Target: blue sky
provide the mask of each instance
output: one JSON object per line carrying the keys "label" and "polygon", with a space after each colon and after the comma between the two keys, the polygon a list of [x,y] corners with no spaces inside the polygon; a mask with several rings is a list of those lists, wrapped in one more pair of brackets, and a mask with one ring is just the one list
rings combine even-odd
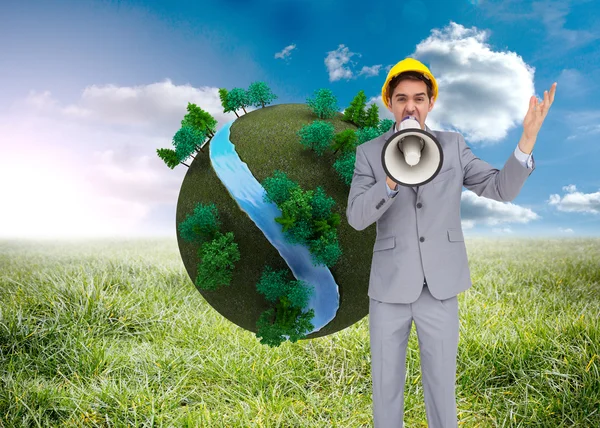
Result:
{"label": "blue sky", "polygon": [[540,132],[533,152],[537,167],[513,203],[491,202],[464,189],[462,200],[463,227],[466,235],[517,236],[600,236],[600,107],[598,102],[600,53],[599,5],[592,1],[533,2],[471,0],[436,2],[435,8],[420,0],[399,3],[297,0],[245,1],[202,1],[197,2],[119,1],[3,1],[0,19],[0,141],[4,155],[0,160],[0,192],[7,207],[0,214],[0,237],[51,237],[152,235],[174,236],[175,206],[186,166],[170,171],[155,155],[156,148],[169,147],[189,100],[212,112],[222,125],[236,116],[222,113],[216,88],[246,87],[255,80],[266,81],[278,96],[276,103],[303,103],[317,88],[331,88],[343,109],[362,88],[371,102],[379,103],[381,118],[390,117],[378,95],[390,67],[409,55],[427,64],[439,83],[439,99],[426,121],[432,129],[460,131],[476,155],[500,169],[518,142],[530,95],[541,97],[554,81],[558,82],[556,98]]}

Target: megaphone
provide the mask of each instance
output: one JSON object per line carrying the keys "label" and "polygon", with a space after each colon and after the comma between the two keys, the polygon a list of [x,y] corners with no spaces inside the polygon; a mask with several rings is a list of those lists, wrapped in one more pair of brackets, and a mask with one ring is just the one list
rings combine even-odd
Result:
{"label": "megaphone", "polygon": [[382,162],[385,173],[395,182],[408,187],[424,185],[433,179],[439,172],[443,164],[443,152],[439,141],[430,133],[422,129],[417,119],[412,116],[407,116],[400,122],[400,130],[389,137],[382,150]]}

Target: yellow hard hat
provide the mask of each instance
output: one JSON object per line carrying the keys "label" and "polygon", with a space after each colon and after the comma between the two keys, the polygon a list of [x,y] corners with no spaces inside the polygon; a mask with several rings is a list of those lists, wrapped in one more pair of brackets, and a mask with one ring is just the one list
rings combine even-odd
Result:
{"label": "yellow hard hat", "polygon": [[427,79],[431,82],[434,102],[437,97],[438,91],[437,83],[434,77],[426,66],[419,61],[412,58],[405,58],[390,69],[385,82],[382,88],[382,98],[385,105],[389,107],[386,95],[386,89],[392,78],[401,73],[407,71],[414,71],[419,72]]}

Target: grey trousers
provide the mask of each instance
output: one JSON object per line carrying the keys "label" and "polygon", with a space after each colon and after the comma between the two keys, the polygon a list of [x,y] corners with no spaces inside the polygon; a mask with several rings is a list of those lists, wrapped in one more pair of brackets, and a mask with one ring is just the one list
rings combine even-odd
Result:
{"label": "grey trousers", "polygon": [[457,296],[440,301],[433,297],[425,284],[422,291],[416,302],[405,304],[381,302],[370,298],[369,315],[374,427],[379,428],[403,428],[404,393],[406,370],[406,352],[413,319],[416,326],[420,354],[422,379],[428,428],[454,428],[458,427],[455,390],[456,370],[456,362],[459,334],[458,303]]}

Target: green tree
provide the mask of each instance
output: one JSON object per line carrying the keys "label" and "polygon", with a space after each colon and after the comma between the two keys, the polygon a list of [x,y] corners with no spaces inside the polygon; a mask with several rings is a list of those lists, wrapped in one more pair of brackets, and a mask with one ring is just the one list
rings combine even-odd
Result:
{"label": "green tree", "polygon": [[314,309],[302,312],[314,290],[312,286],[302,281],[286,281],[287,272],[283,270],[276,271],[266,265],[257,287],[258,292],[264,295],[269,302],[276,303],[275,308],[271,308],[262,313],[257,322],[257,335],[261,343],[274,347],[278,346],[287,339],[293,342],[305,337],[308,332],[314,328],[310,321],[314,316]]}
{"label": "green tree", "polygon": [[314,327],[311,321],[314,317],[314,309],[307,310],[309,311],[299,313],[297,316],[294,324],[288,333],[289,337],[288,340],[293,343],[297,342],[297,341],[306,337],[307,333],[311,331]]}
{"label": "green tree", "polygon": [[370,105],[370,106],[366,113],[366,117],[363,126],[377,128],[379,123],[379,115],[378,106],[374,103]]}
{"label": "green tree", "polygon": [[288,271],[284,270],[274,270],[271,266],[266,265],[259,281],[257,284],[257,291],[263,295],[267,301],[274,303],[278,302],[281,297],[287,297],[293,306],[300,308],[305,307],[314,288],[305,282],[296,280],[287,280]]}
{"label": "green tree", "polygon": [[217,121],[206,111],[194,104],[188,102],[187,111],[188,111],[181,123],[181,127],[190,126],[194,128],[198,131],[211,138],[215,135],[216,129]]}
{"label": "green tree", "polygon": [[180,163],[188,167],[190,166],[183,162],[180,162],[176,153],[175,150],[164,148],[161,149],[157,149],[157,154],[165,163],[170,169],[173,169]]}
{"label": "green tree", "polygon": [[265,104],[270,104],[274,100],[278,98],[271,90],[266,83],[261,81],[257,81],[250,84],[248,89],[248,93],[249,99],[251,104],[257,107],[260,106],[265,107]]}
{"label": "green tree", "polygon": [[327,119],[332,118],[339,109],[337,104],[337,100],[332,91],[328,89],[323,88],[315,91],[313,99],[309,98],[307,99],[307,103],[313,112],[315,114],[321,119]]}
{"label": "green tree", "polygon": [[251,102],[248,93],[242,88],[233,88],[228,94],[228,105],[232,112],[242,108],[245,114],[247,113],[244,107],[251,105]]}
{"label": "green tree", "polygon": [[[256,336],[260,339],[260,343],[272,347],[279,347],[286,339],[293,343],[306,337],[307,333],[313,329],[314,327],[311,321],[314,317],[314,309],[303,312],[299,309],[292,307],[291,308],[285,307],[282,301],[276,308],[272,308],[262,313],[257,322],[257,331]],[[281,317],[294,320],[290,326],[282,325],[278,322],[277,317],[278,313],[282,313]]]}
{"label": "green tree", "polygon": [[366,114],[365,110],[367,98],[363,90],[360,90],[351,102],[349,107],[344,111],[343,120],[353,123],[359,127],[363,127],[366,118]]}
{"label": "green tree", "polygon": [[287,212],[283,212],[281,217],[276,217],[275,220],[278,223],[282,225],[282,232],[286,232],[290,229],[296,224],[296,220]]}
{"label": "green tree", "polygon": [[320,186],[317,186],[310,201],[311,208],[312,214],[313,219],[327,219],[331,214],[332,209],[335,204],[335,200],[331,197],[327,196],[324,189]]}
{"label": "green tree", "polygon": [[321,219],[323,220],[314,220],[313,223],[313,227],[316,235],[321,236],[327,231],[331,229],[331,227],[327,220]]}
{"label": "green tree", "polygon": [[299,308],[305,308],[308,304],[310,297],[314,291],[314,287],[303,281],[296,280],[290,282],[286,296],[290,302],[291,306]]}
{"label": "green tree", "polygon": [[326,236],[331,230],[337,234],[337,229],[341,222],[341,216],[337,213],[333,213],[326,219],[315,220],[313,221],[315,233],[313,239],[318,239],[323,236]]}
{"label": "green tree", "polygon": [[356,156],[355,152],[347,152],[342,155],[334,162],[333,167],[337,174],[341,179],[347,186],[351,186],[352,180],[354,173],[355,166]]}
{"label": "green tree", "polygon": [[216,238],[210,241],[205,242],[197,252],[202,261],[198,265],[198,273],[195,284],[200,288],[206,290],[214,290],[224,285],[229,286],[231,281],[233,270],[236,262],[240,260],[240,255],[237,243],[233,242],[234,236],[232,232],[228,232],[224,235],[218,232]]}
{"label": "green tree", "polygon": [[313,198],[314,190],[304,191],[299,187],[298,187],[291,190],[289,199],[283,202],[280,207],[281,211],[287,213],[292,218],[296,220],[312,220],[312,212],[311,199]]}
{"label": "green tree", "polygon": [[285,332],[283,328],[274,322],[275,314],[275,308],[270,308],[262,313],[259,318],[256,325],[257,327],[256,337],[260,339],[260,343],[272,347],[278,347],[285,340],[284,336]]}
{"label": "green tree", "polygon": [[312,257],[313,265],[325,265],[331,267],[335,265],[340,258],[342,254],[337,237],[337,233],[333,230],[329,230],[317,239],[311,241],[310,246],[310,252]]}
{"label": "green tree", "polygon": [[281,326],[286,333],[291,332],[295,323],[297,316],[302,312],[301,308],[294,307],[286,294],[280,297],[275,309],[275,323]]}
{"label": "green tree", "polygon": [[390,119],[383,119],[379,122],[378,129],[380,135],[390,130],[390,128],[394,125],[394,121]]}
{"label": "green tree", "polygon": [[230,104],[228,100],[228,93],[227,89],[223,88],[219,88],[219,95],[222,107],[223,107],[223,112],[226,113],[233,111],[238,118],[240,117],[239,116],[235,110],[232,110]]}
{"label": "green tree", "polygon": [[295,219],[294,226],[287,231],[284,235],[288,243],[295,244],[306,245],[314,234],[314,230],[313,225],[311,220],[305,219]]}
{"label": "green tree", "polygon": [[193,213],[186,216],[186,219],[179,223],[178,230],[181,238],[189,242],[204,242],[208,240],[213,240],[216,236],[221,224],[217,208],[214,203],[206,205],[199,203],[195,206]]}
{"label": "green tree", "polygon": [[275,170],[272,177],[267,177],[261,184],[265,190],[265,194],[263,198],[264,202],[268,203],[271,202],[275,203],[279,208],[282,203],[289,199],[291,191],[299,187],[299,185],[287,177],[286,173],[280,170]]}
{"label": "green tree", "polygon": [[367,127],[363,127],[365,128],[361,128],[356,131],[358,145],[362,144],[373,139],[378,137],[380,134],[377,128]]}
{"label": "green tree", "polygon": [[335,149],[334,154],[336,154],[340,148],[343,152],[353,150],[357,144],[357,137],[356,132],[352,129],[347,129],[337,134],[336,133],[333,139],[333,148]]}
{"label": "green tree", "polygon": [[178,160],[183,161],[187,160],[190,156],[194,159],[193,153],[200,149],[200,147],[206,138],[205,131],[201,131],[191,126],[184,126],[176,132],[173,138],[172,143],[175,148],[175,152]]}
{"label": "green tree", "polygon": [[317,120],[308,125],[305,125],[299,130],[297,134],[300,138],[300,143],[304,146],[311,149],[320,156],[321,156],[330,145],[334,135],[334,127],[331,123]]}
{"label": "green tree", "polygon": [[264,296],[266,300],[273,303],[277,302],[280,296],[285,295],[288,291],[288,280],[286,279],[287,273],[285,270],[274,270],[268,265],[264,268],[260,279],[256,286],[258,292]]}

